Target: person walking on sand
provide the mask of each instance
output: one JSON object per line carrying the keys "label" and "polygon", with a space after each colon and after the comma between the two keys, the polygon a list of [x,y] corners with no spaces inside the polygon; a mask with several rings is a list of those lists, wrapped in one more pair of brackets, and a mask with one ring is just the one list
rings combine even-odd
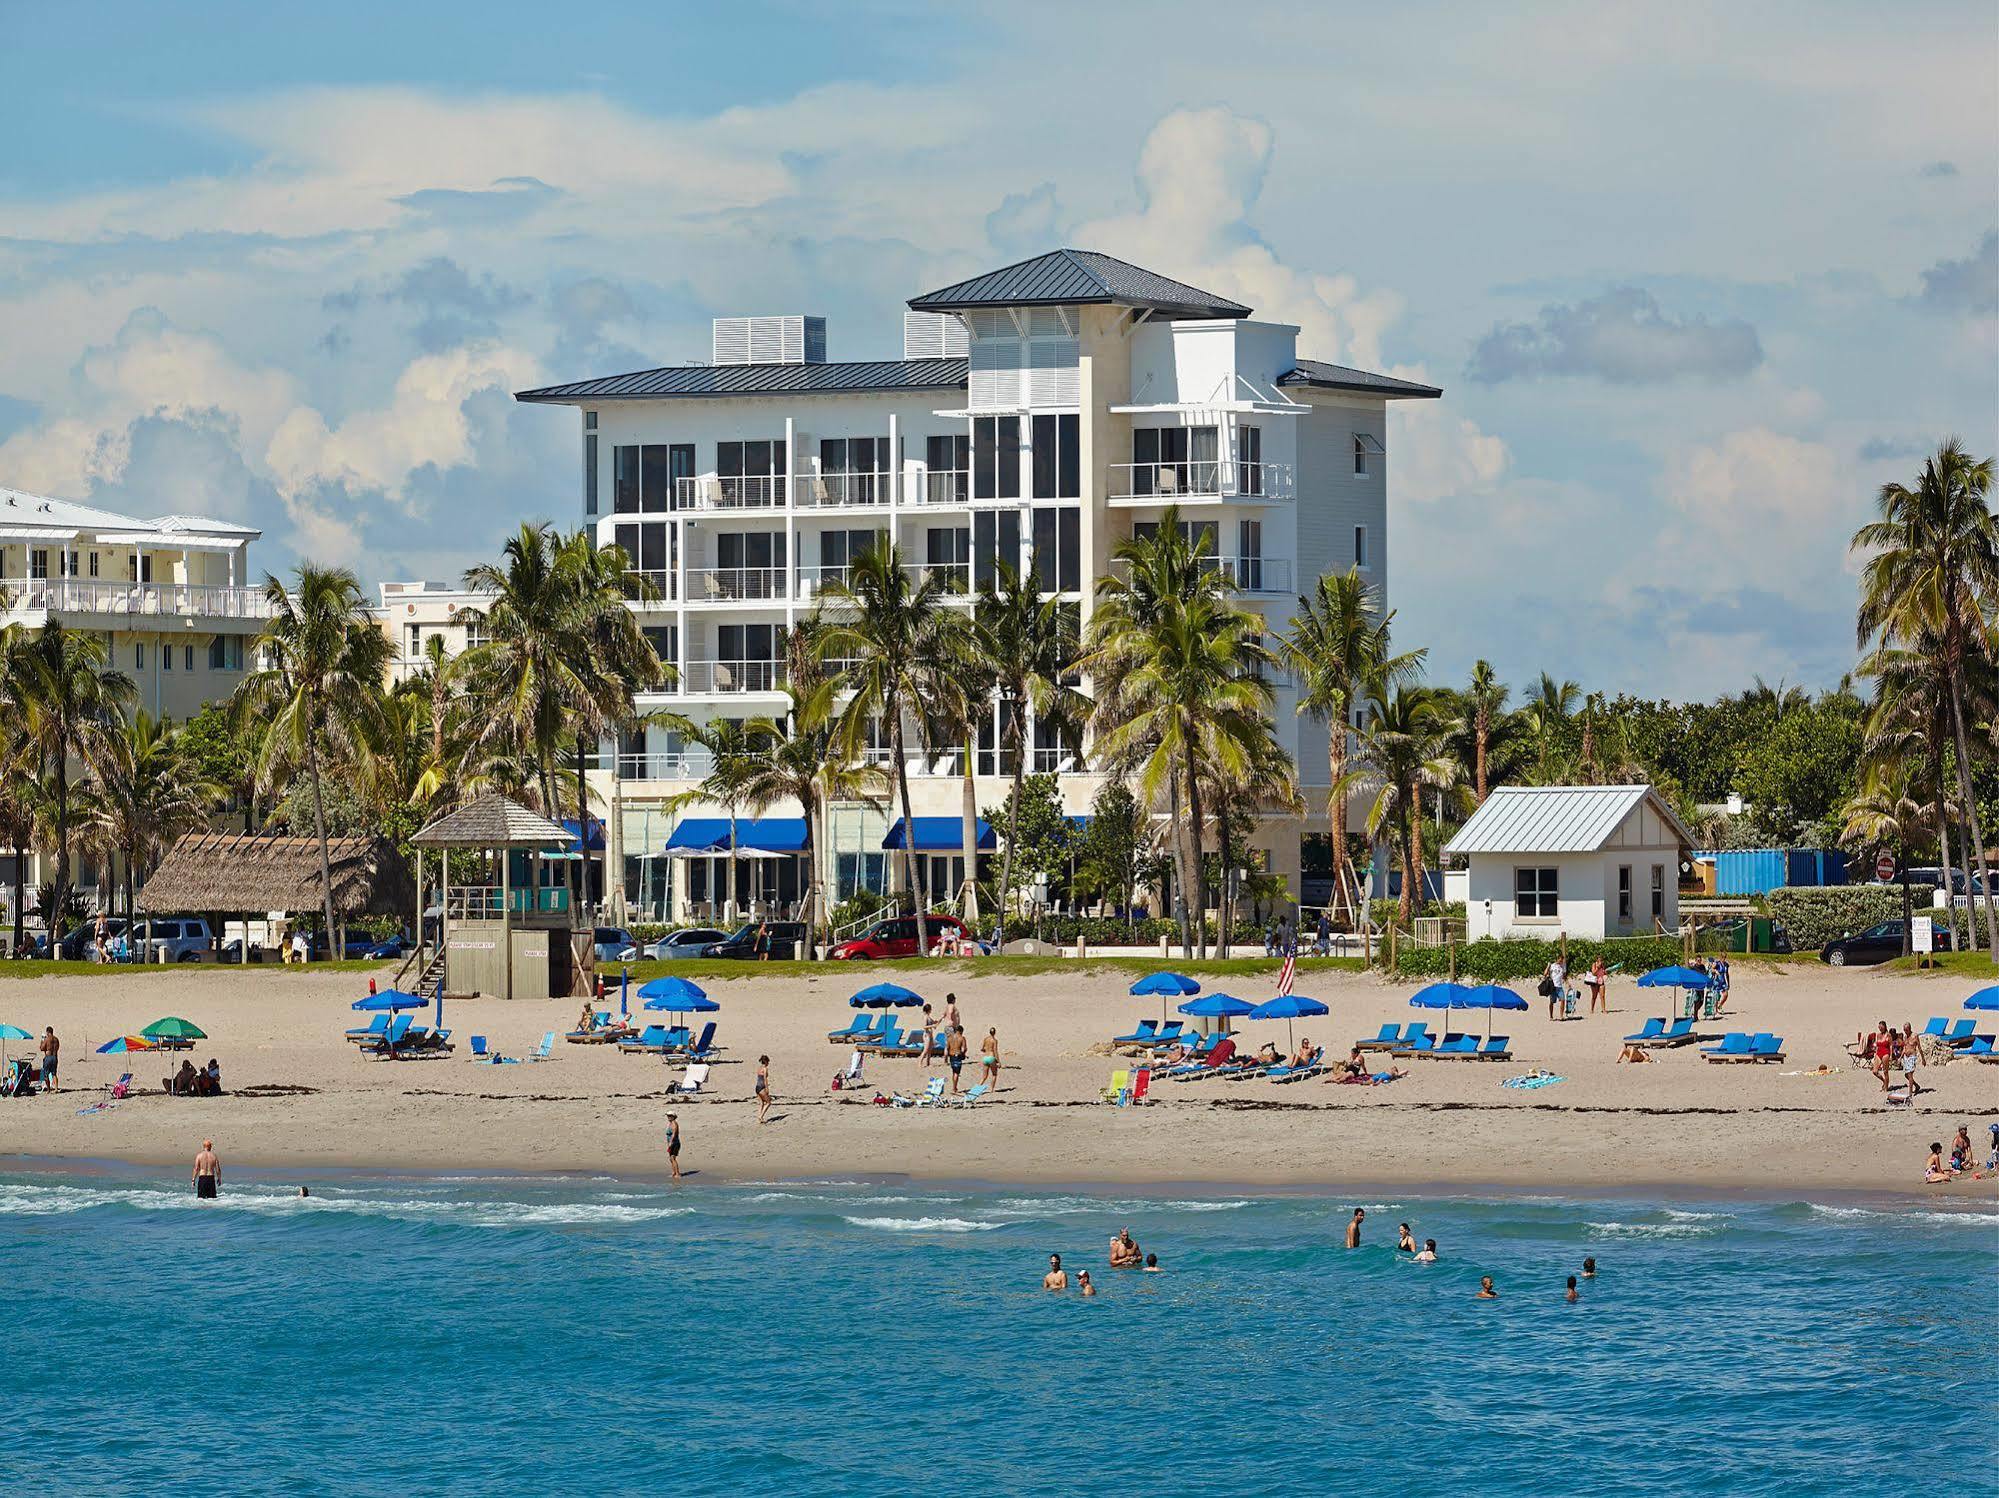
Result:
{"label": "person walking on sand", "polygon": [[1549,1018],[1554,1019],[1559,1018],[1565,995],[1567,965],[1559,955],[1550,961],[1546,970],[1549,1002]]}
{"label": "person walking on sand", "polygon": [[681,1178],[679,1159],[682,1141],[681,1129],[675,1113],[668,1113],[667,1118],[668,1127],[667,1136],[667,1149],[672,1180],[677,1181]]}
{"label": "person walking on sand", "polygon": [[1349,1249],[1357,1249],[1361,1243],[1361,1229],[1365,1216],[1365,1208],[1356,1208],[1346,1229],[1345,1238],[1345,1246]]}
{"label": "person walking on sand", "polygon": [[193,1185],[198,1199],[211,1200],[217,1199],[219,1190],[220,1164],[212,1140],[204,1140],[200,1151],[193,1160]]}
{"label": "person walking on sand", "polygon": [[58,1077],[60,1042],[51,1025],[44,1028],[45,1032],[37,1044],[41,1055],[41,1083],[46,1092],[53,1094],[58,1091]]}
{"label": "person walking on sand", "polygon": [[760,1126],[766,1122],[772,1101],[769,1079],[770,1057],[765,1054],[760,1056],[754,1086],[757,1105],[757,1121]]}
{"label": "person walking on sand", "polygon": [[950,1072],[950,1092],[957,1095],[961,1088],[961,1072],[968,1053],[968,1044],[962,1027],[953,1027],[945,1039],[944,1055]]}
{"label": "person walking on sand", "polygon": [[936,1052],[936,1024],[933,1014],[932,1006],[927,1002],[922,1005],[923,1014],[922,1021],[923,1049],[919,1061],[926,1064]]}
{"label": "person walking on sand", "polygon": [[1594,1014],[1600,1010],[1608,1014],[1607,992],[1608,970],[1604,959],[1600,954],[1592,963],[1582,981],[1589,991],[1589,1013]]}
{"label": "person walking on sand", "polygon": [[991,1090],[997,1091],[999,1076],[1001,1055],[996,1033],[996,1027],[990,1027],[982,1046],[982,1073],[981,1080]]}

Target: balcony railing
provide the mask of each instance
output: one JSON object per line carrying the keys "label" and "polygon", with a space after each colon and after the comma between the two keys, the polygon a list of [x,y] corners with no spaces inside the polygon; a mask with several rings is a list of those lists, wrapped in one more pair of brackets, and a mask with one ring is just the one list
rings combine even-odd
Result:
{"label": "balcony railing", "polygon": [[929,578],[935,578],[942,592],[949,594],[968,594],[971,590],[971,563],[920,562],[904,564],[914,583]]}
{"label": "balcony railing", "polygon": [[788,568],[767,567],[731,567],[689,568],[687,572],[687,599],[688,603],[785,601],[788,593]]}
{"label": "balcony railing", "polygon": [[971,472],[963,469],[931,469],[913,465],[904,489],[904,501],[919,504],[945,506],[957,506],[970,504]]}
{"label": "balcony railing", "polygon": [[620,780],[702,780],[714,767],[713,757],[705,752],[673,751],[620,752],[614,756],[598,753],[591,766],[600,771],[614,767]]}
{"label": "balcony railing", "polygon": [[1111,499],[1172,503],[1188,500],[1287,501],[1294,497],[1292,466],[1286,463],[1191,461],[1111,464]]}
{"label": "balcony railing", "polygon": [[785,503],[787,480],[784,475],[726,475],[708,474],[676,480],[675,507],[685,511],[730,511],[781,508]]}
{"label": "balcony railing", "polygon": [[102,616],[183,616],[260,621],[271,617],[272,607],[263,589],[240,586],[126,582],[83,578],[32,578],[0,581],[7,608],[14,610],[79,613]]}
{"label": "balcony railing", "polygon": [[653,603],[672,602],[676,596],[676,576],[671,570],[628,568],[625,574],[625,592],[628,599]]}
{"label": "balcony railing", "polygon": [[451,888],[448,893],[448,913],[452,919],[482,920],[499,920],[504,910],[510,910],[515,917],[564,913],[570,908],[568,888],[559,886],[540,888],[519,888],[504,890],[498,887]]}
{"label": "balcony railing", "polygon": [[888,471],[876,472],[838,472],[817,474],[803,480],[798,487],[795,502],[799,508],[832,508],[888,505],[891,501],[892,475]]}
{"label": "balcony railing", "polygon": [[[1291,589],[1291,567],[1289,558],[1249,557],[1217,557],[1212,555],[1202,558],[1202,566],[1223,572],[1233,585],[1242,592],[1256,594],[1288,594]],[[1129,567],[1124,562],[1113,560],[1112,571],[1120,578],[1129,578]]]}
{"label": "balcony railing", "polygon": [[786,681],[786,663],[781,660],[700,660],[688,662],[682,669],[681,678],[684,693],[693,694],[774,693],[781,691]]}

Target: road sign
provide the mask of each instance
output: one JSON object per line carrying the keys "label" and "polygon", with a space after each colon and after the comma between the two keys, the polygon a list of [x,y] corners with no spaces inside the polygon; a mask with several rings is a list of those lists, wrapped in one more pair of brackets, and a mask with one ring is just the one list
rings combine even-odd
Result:
{"label": "road sign", "polygon": [[1884,851],[1878,855],[1875,867],[1876,879],[1884,883],[1894,880],[1897,870],[1897,863],[1893,855]]}
{"label": "road sign", "polygon": [[1911,948],[1914,953],[1928,954],[1934,951],[1934,927],[1933,918],[1928,916],[1914,916],[1911,921]]}

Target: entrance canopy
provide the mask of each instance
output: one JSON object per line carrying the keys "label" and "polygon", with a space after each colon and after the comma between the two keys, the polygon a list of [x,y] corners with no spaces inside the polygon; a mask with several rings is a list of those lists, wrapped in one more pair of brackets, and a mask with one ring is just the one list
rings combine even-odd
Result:
{"label": "entrance canopy", "polygon": [[[948,854],[962,852],[964,847],[963,824],[960,817],[920,816],[913,819],[915,828],[914,851]],[[976,846],[979,851],[992,851],[998,846],[994,829],[986,819],[978,818],[975,824]],[[898,850],[904,847],[904,822],[899,818],[889,829],[881,845],[883,849]]]}
{"label": "entrance canopy", "polygon": [[806,851],[807,829],[805,818],[736,818],[733,827],[727,818],[686,818],[679,822],[667,840],[665,852],[674,857],[724,857],[738,854],[797,855]]}

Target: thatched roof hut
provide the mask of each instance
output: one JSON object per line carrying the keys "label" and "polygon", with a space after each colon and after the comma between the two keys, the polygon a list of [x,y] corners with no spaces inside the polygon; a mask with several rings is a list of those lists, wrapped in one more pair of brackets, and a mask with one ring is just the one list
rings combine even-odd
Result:
{"label": "thatched roof hut", "polygon": [[[137,896],[139,910],[152,914],[318,912],[323,906],[317,838],[201,831],[180,837]],[[407,914],[415,898],[408,870],[395,846],[384,838],[365,836],[330,837],[328,847],[336,918]]]}
{"label": "thatched roof hut", "polygon": [[498,793],[487,793],[429,823],[410,840],[415,846],[430,848],[537,849],[566,848],[575,841],[575,834],[568,828]]}

